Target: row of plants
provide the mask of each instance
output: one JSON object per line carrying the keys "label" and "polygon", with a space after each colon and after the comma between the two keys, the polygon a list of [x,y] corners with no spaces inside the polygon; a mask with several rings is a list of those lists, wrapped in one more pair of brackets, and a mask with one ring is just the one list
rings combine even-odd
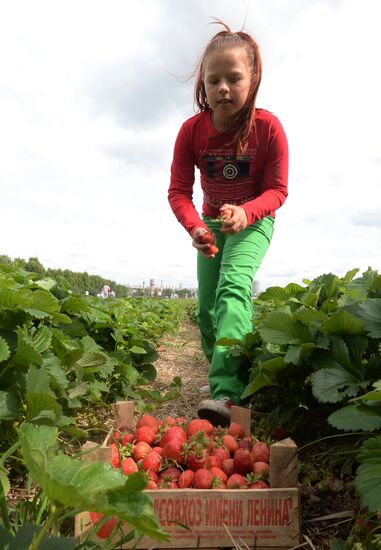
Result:
{"label": "row of plants", "polygon": [[[148,410],[179,395],[180,380],[175,380],[165,395],[149,389],[156,376],[154,362],[158,356],[157,348],[164,334],[176,331],[181,324],[185,308],[180,300],[129,299],[109,300],[74,294],[65,281],[48,278],[13,265],[1,264],[0,269],[0,508],[0,546],[6,548],[76,548],[78,543],[72,539],[63,537],[65,522],[79,511],[89,509],[106,514],[117,513],[132,526],[131,537],[139,537],[140,532],[161,538],[165,536],[154,517],[150,500],[141,492],[147,483],[139,473],[127,481],[107,466],[84,465],[77,456],[71,457],[61,451],[71,440],[78,450],[81,438],[90,438],[87,431],[77,425],[76,420],[81,412],[97,407],[109,408],[115,401],[132,398]],[[25,476],[28,472],[33,496],[17,503],[10,513],[7,499],[13,476]],[[48,535],[53,527],[57,540]],[[123,508],[127,494],[130,505]]]}
{"label": "row of plants", "polygon": [[381,274],[370,268],[359,277],[357,269],[351,270],[342,277],[331,274],[324,274],[312,280],[303,280],[304,286],[292,283],[284,287],[270,287],[255,300],[253,331],[247,334],[242,341],[227,339],[220,340],[218,344],[229,346],[231,353],[240,357],[250,365],[250,380],[243,395],[254,404],[262,403],[265,409],[272,412],[273,423],[283,425],[291,434],[307,423],[311,429],[314,417],[327,424],[331,435],[357,434],[362,443],[355,456],[357,467],[355,484],[363,505],[371,512],[379,514],[381,507]]}

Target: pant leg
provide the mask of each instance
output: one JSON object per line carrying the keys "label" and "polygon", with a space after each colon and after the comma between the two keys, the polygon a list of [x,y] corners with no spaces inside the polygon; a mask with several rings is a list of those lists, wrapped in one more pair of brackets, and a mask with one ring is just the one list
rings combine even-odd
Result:
{"label": "pant leg", "polygon": [[[215,304],[214,309],[215,321],[215,340],[225,337],[240,339],[247,333],[252,331],[253,306],[252,285],[254,277],[269,246],[272,237],[274,220],[269,216],[248,227],[243,231],[233,235],[224,236],[225,240],[221,253],[218,282],[215,294]],[[213,399],[224,397],[229,397],[233,403],[239,404],[241,396],[248,382],[248,371],[242,364],[242,359],[231,355],[227,346],[214,346],[209,375],[209,381]]]}
{"label": "pant leg", "polygon": [[216,236],[219,253],[213,258],[207,258],[198,253],[197,258],[198,299],[197,318],[198,326],[200,331],[201,343],[202,348],[207,359],[211,363],[214,351],[214,346],[216,339],[215,304],[216,293],[218,284],[223,246],[225,241],[224,236],[219,230],[221,226],[221,222],[215,222],[209,218],[205,218],[204,220],[209,228]]}

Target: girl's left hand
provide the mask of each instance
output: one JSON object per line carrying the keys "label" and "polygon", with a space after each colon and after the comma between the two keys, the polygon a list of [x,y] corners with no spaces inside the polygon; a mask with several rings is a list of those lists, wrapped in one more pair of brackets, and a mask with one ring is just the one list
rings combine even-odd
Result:
{"label": "girl's left hand", "polygon": [[220,209],[221,216],[227,218],[222,223],[221,232],[228,234],[234,234],[239,232],[243,230],[248,226],[248,222],[245,210],[241,207],[236,205],[224,204]]}

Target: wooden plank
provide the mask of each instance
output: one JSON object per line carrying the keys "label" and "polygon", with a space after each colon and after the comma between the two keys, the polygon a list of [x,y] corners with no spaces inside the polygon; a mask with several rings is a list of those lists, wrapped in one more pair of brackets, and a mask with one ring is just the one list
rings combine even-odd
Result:
{"label": "wooden plank", "polygon": [[101,461],[107,463],[111,463],[112,451],[110,447],[106,447],[90,441],[87,441],[81,448],[82,453],[81,459],[89,463],[92,463],[97,461]]}
{"label": "wooden plank", "polygon": [[251,432],[251,408],[240,407],[238,406],[232,405],[231,410],[231,422],[235,422],[239,424],[244,428],[245,432],[245,436],[250,436]]}
{"label": "wooden plank", "polygon": [[133,429],[135,424],[134,415],[135,405],[133,400],[128,401],[120,401],[116,402],[113,406],[114,414],[114,426],[117,428],[125,427],[129,430]]}
{"label": "wooden plank", "polygon": [[[269,550],[269,548],[291,548],[299,543],[300,526],[298,489],[274,489],[262,490],[258,489],[238,490],[205,490],[191,489],[175,490],[161,489],[147,492],[152,499],[156,516],[162,525],[163,529],[171,535],[171,541],[159,543],[145,536],[135,548],[148,550],[153,548],[164,549],[218,548],[231,547],[232,543],[229,533],[235,542],[244,541],[247,546],[261,550]],[[76,521],[77,534],[82,540],[92,528],[88,515],[85,511]],[[124,549],[131,548],[132,542],[121,547]],[[129,533],[130,527],[126,526],[124,532]]]}
{"label": "wooden plank", "polygon": [[298,455],[296,443],[290,438],[285,439],[275,443],[270,446],[270,486],[273,488],[281,488],[298,487],[298,480],[297,476],[298,472]]}

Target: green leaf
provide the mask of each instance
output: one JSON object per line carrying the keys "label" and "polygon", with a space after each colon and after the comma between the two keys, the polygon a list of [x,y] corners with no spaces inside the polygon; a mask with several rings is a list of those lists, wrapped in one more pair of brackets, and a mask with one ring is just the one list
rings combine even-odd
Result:
{"label": "green leaf", "polygon": [[33,317],[37,319],[43,319],[49,317],[49,313],[33,308],[24,308],[24,311],[28,313]]}
{"label": "green leaf", "polygon": [[359,307],[359,311],[358,316],[363,320],[365,327],[367,333],[371,336],[375,338],[381,338],[381,299],[372,298],[364,301]]}
{"label": "green leaf", "polygon": [[130,352],[137,354],[147,354],[147,351],[143,348],[139,346],[135,345],[134,345],[130,348]]}
{"label": "green leaf", "polygon": [[91,311],[91,307],[87,299],[77,296],[70,296],[61,301],[61,311],[72,314],[76,314],[81,313],[79,314],[87,313]]}
{"label": "green leaf", "polygon": [[255,374],[253,379],[247,386],[241,396],[241,400],[255,393],[264,387],[277,384],[277,374],[285,368],[287,367],[282,357],[276,357],[260,364],[260,366],[252,370]]}
{"label": "green leaf", "polygon": [[69,381],[63,368],[58,358],[53,353],[49,353],[44,355],[43,360],[43,367],[48,374],[50,380],[50,384],[52,388],[57,388],[60,390],[65,390],[69,385]]}
{"label": "green leaf", "polygon": [[49,499],[57,505],[84,510],[96,511],[108,515],[116,515],[140,531],[159,540],[169,540],[168,536],[162,530],[154,514],[152,502],[149,496],[142,491],[146,486],[146,480],[144,475],[140,473],[134,473],[126,478],[120,470],[114,469],[111,465],[99,462],[85,463],[61,454],[55,454],[56,447],[55,443],[57,435],[57,429],[44,426],[36,427],[25,423],[20,427],[19,434],[24,460],[33,478],[39,483],[46,493]]}
{"label": "green leaf", "polygon": [[38,353],[42,353],[47,350],[48,350],[51,344],[52,338],[52,332],[47,326],[43,325],[32,335],[33,346]]}
{"label": "green leaf", "polygon": [[14,395],[8,392],[0,391],[0,420],[11,420],[19,417],[21,413],[19,406],[19,403]]}
{"label": "green leaf", "polygon": [[258,328],[264,342],[279,344],[300,344],[306,342],[311,342],[312,336],[310,330],[304,325],[296,320],[288,313],[279,310],[275,310],[267,316]]}
{"label": "green leaf", "polygon": [[356,472],[355,484],[362,500],[362,504],[368,508],[370,512],[378,512],[381,508],[381,437],[377,437],[366,440],[357,456],[360,463],[361,463]]}
{"label": "green leaf", "polygon": [[[0,485],[2,486],[2,490],[4,495],[7,496],[11,488],[11,486],[6,470],[1,467],[0,468]],[[0,489],[0,493],[1,495],[1,491]]]}
{"label": "green leaf", "polygon": [[10,356],[10,352],[9,347],[5,339],[1,337],[0,338],[0,362],[6,361]]}
{"label": "green leaf", "polygon": [[54,395],[50,388],[49,379],[48,375],[44,368],[38,368],[32,365],[28,371],[26,382],[26,393],[47,393],[51,395]]}
{"label": "green leaf", "polygon": [[373,431],[381,428],[381,412],[380,408],[372,407],[364,405],[348,405],[332,413],[328,418],[328,422],[337,429],[348,431],[355,431],[359,430],[366,431]]}
{"label": "green leaf", "polygon": [[312,390],[314,395],[320,402],[327,403],[335,403],[347,397],[351,397],[357,394],[359,388],[364,387],[369,383],[365,381],[360,381],[353,376],[346,370],[340,366],[335,367],[337,368],[324,368],[319,370],[311,375],[312,385]]}
{"label": "green leaf", "polygon": [[50,313],[59,312],[59,303],[57,299],[50,293],[46,291],[42,290],[38,290],[28,293],[27,300],[27,304],[25,307],[44,312]]}
{"label": "green leaf", "polygon": [[26,420],[35,423],[43,423],[58,425],[62,414],[62,407],[58,404],[55,396],[48,393],[26,393],[26,399],[27,405]]}
{"label": "green leaf", "polygon": [[311,309],[301,308],[294,315],[294,319],[299,321],[308,326],[315,328],[320,328],[321,326],[328,318],[327,314],[323,312]]}
{"label": "green leaf", "polygon": [[106,363],[107,359],[106,355],[100,352],[86,352],[76,361],[79,366],[83,368],[95,368],[100,366]]}
{"label": "green leaf", "polygon": [[28,367],[32,364],[42,366],[42,357],[35,348],[31,339],[26,330],[21,328],[17,330],[17,345],[16,352],[12,360],[19,366]]}
{"label": "green leaf", "polygon": [[323,333],[329,334],[333,334],[344,335],[348,334],[355,335],[360,335],[364,333],[364,326],[362,321],[347,311],[342,309],[332,314],[330,318],[322,325],[321,329]]}

